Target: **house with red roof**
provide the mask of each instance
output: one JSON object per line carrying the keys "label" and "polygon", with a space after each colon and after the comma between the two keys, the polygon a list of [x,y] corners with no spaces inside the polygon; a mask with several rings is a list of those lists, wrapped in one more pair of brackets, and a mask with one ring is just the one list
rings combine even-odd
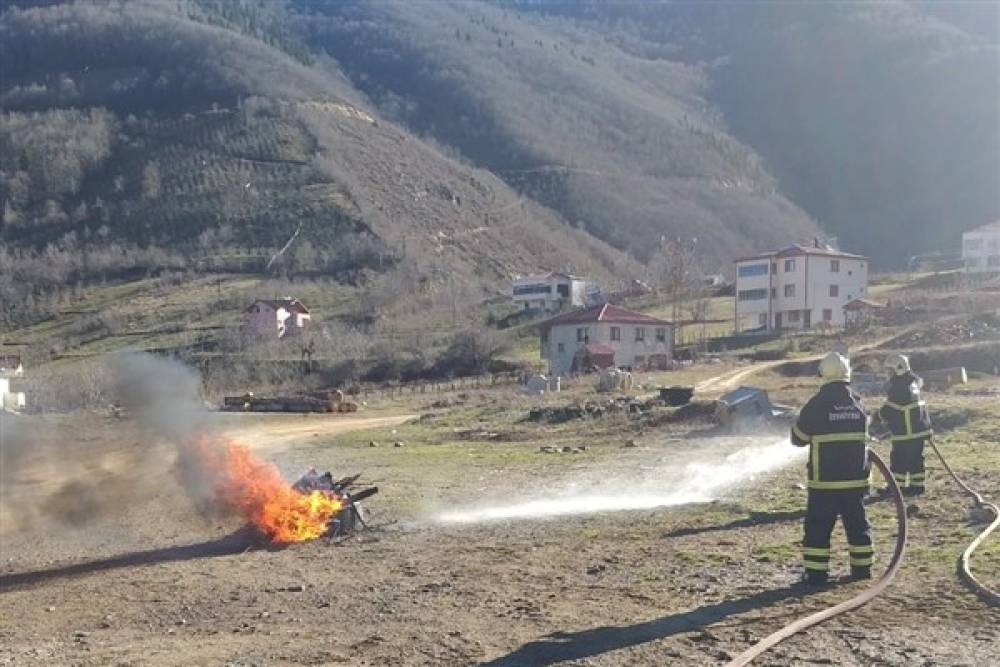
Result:
{"label": "house with red roof", "polygon": [[735,331],[759,330],[809,329],[822,321],[831,326],[843,326],[845,322],[844,306],[851,301],[868,296],[868,261],[866,257],[841,251],[822,244],[817,240],[811,245],[793,245],[780,250],[736,259],[736,277],[734,319]]}
{"label": "house with red roof", "polygon": [[246,308],[243,314],[243,323],[247,332],[258,336],[282,338],[286,336],[301,333],[309,323],[311,319],[311,315],[308,309],[297,299],[290,297],[269,300],[259,299]]}
{"label": "house with red roof", "polygon": [[558,315],[541,324],[541,358],[549,363],[549,374],[560,376],[585,371],[591,368],[623,367],[632,369],[667,368],[673,360],[674,330],[673,323],[611,304],[603,304]]}

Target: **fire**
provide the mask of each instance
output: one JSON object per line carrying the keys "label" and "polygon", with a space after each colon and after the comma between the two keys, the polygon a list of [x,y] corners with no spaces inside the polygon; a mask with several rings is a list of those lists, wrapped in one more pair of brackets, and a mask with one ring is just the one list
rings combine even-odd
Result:
{"label": "fire", "polygon": [[193,453],[201,467],[210,473],[217,502],[227,509],[243,516],[274,543],[283,544],[306,541],[320,537],[326,532],[328,523],[343,507],[341,499],[318,490],[307,494],[300,493],[284,480],[279,470],[272,464],[257,457],[245,446],[230,442],[221,444],[202,439],[195,444]]}

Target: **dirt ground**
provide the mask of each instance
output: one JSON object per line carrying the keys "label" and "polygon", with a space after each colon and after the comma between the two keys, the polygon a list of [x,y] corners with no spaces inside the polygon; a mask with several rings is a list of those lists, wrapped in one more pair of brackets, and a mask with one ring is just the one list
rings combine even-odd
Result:
{"label": "dirt ground", "polygon": [[[279,549],[260,546],[233,518],[201,517],[173,478],[170,446],[149,444],[133,423],[90,414],[27,419],[30,431],[61,446],[37,451],[18,470],[29,471],[5,484],[0,529],[0,665],[720,665],[786,622],[849,597],[864,584],[845,584],[813,594],[797,586],[803,501],[801,458],[722,490],[715,500],[653,509],[613,512],[614,498],[633,499],[638,488],[670,492],[707,467],[722,474],[727,454],[780,436],[718,437],[695,425],[646,428],[624,416],[556,425],[526,423],[523,418],[534,399],[483,391],[443,408],[409,405],[346,417],[226,416],[225,429],[276,463],[290,479],[311,464],[342,474],[360,473],[381,492],[367,502],[372,528],[340,543],[321,540]],[[758,662],[773,665],[997,665],[1000,611],[988,608],[955,578],[955,557],[976,531],[936,461],[929,460],[931,488],[912,516],[906,562],[888,593],[866,606],[785,642]],[[959,472],[987,495],[1000,499],[1000,418],[986,386],[983,391],[929,398],[969,413],[967,421],[942,439]],[[435,521],[440,511],[543,499],[570,488],[583,500],[593,495],[595,513],[454,525]],[[895,516],[887,502],[870,506],[882,566],[895,538]],[[995,539],[973,562],[978,576],[1000,586],[1000,552]],[[100,481],[85,512],[71,511],[80,475]],[[838,531],[834,570],[846,571],[846,547]],[[588,447],[579,453],[541,454],[539,445]]]}

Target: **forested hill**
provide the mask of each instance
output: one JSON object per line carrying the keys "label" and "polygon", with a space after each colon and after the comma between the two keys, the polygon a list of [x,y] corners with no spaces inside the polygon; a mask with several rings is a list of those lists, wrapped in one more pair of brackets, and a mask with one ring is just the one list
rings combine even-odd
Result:
{"label": "forested hill", "polygon": [[53,299],[61,286],[97,278],[119,278],[163,269],[196,271],[246,267],[244,255],[269,256],[289,245],[269,271],[303,275],[323,274],[356,284],[368,274],[399,273],[409,289],[433,290],[435,284],[458,284],[481,297],[495,293],[513,273],[552,267],[574,270],[607,279],[636,272],[628,258],[591,236],[567,226],[557,214],[521,197],[494,175],[463,163],[379,116],[326,56],[311,52],[298,37],[282,3],[140,0],[104,2],[8,4],[0,20],[0,105],[0,204],[3,208],[0,256],[0,320],[14,323],[32,319],[23,310],[29,294],[34,302]]}
{"label": "forested hill", "polygon": [[962,231],[1000,218],[1000,4],[993,2],[780,2],[630,3],[521,0],[515,6],[548,22],[564,22],[648,63],[686,63],[704,73],[709,81],[708,100],[721,114],[731,134],[754,149],[777,180],[779,190],[806,211],[849,248],[872,255],[881,265],[900,266],[910,254],[958,247]]}
{"label": "forested hill", "polygon": [[543,2],[322,2],[318,0],[1,0],[0,5],[0,262],[5,319],[26,290],[167,267],[209,269],[242,252],[272,253],[289,246],[269,271],[331,275],[349,282],[395,270],[421,289],[452,278],[485,296],[512,273],[547,267],[569,269],[607,279],[635,277],[642,270],[627,256],[648,259],[663,236],[695,239],[706,270],[728,269],[735,255],[826,233],[887,268],[916,253],[956,246],[960,231],[999,218],[998,42],[987,21],[997,7],[946,8],[934,3],[626,3],[547,0]]}
{"label": "forested hill", "polygon": [[811,219],[778,192],[776,183],[754,151],[727,132],[725,121],[707,99],[711,82],[705,67],[635,54],[606,40],[603,24],[511,11],[507,6],[482,3],[301,3],[303,30],[314,50],[328,52],[357,86],[373,100],[383,114],[456,149],[538,201],[559,211],[573,224],[644,259],[654,252],[662,234],[698,240],[698,250],[712,270],[728,266],[728,261],[745,251],[812,237],[817,231]]}

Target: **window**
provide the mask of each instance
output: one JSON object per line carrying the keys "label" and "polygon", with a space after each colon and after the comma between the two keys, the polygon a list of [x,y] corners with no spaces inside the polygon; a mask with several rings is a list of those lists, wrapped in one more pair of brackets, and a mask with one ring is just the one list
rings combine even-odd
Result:
{"label": "window", "polygon": [[832,321],[832,310],[830,309],[823,309],[823,321],[828,322]]}
{"label": "window", "polygon": [[989,267],[1000,267],[1000,256],[996,255],[993,255],[988,258],[987,262]]}
{"label": "window", "polygon": [[795,284],[784,285],[784,297],[795,297]]}
{"label": "window", "polygon": [[756,264],[740,266],[738,270],[738,277],[754,277],[767,275],[768,271],[768,266],[765,262],[764,264]]}
{"label": "window", "polygon": [[765,313],[761,313],[758,318],[758,322],[759,326],[763,326],[762,327],[767,325],[767,314]]}
{"label": "window", "polygon": [[645,329],[642,327],[636,327],[635,332],[635,338],[636,342],[641,342],[645,340]]}
{"label": "window", "polygon": [[981,246],[982,243],[980,239],[967,239],[963,241],[963,246],[966,251],[971,251],[978,250]]}
{"label": "window", "polygon": [[797,310],[788,311],[787,318],[788,323],[795,323],[799,322],[800,316],[800,312]]}
{"label": "window", "polygon": [[778,266],[776,262],[772,263],[771,264],[771,273],[773,274],[777,274],[777,268]]}
{"label": "window", "polygon": [[655,332],[656,340],[661,343],[666,341],[666,328],[660,327],[661,328],[656,328]]}
{"label": "window", "polygon": [[535,294],[547,294],[551,293],[551,286],[546,284],[535,284],[531,285],[524,285],[516,286],[512,289],[515,296]]}
{"label": "window", "polygon": [[579,327],[576,332],[577,334],[577,342],[589,342],[589,331],[587,327]]}
{"label": "window", "polygon": [[831,284],[829,287],[829,297],[835,298],[839,296],[839,286],[835,284]]}
{"label": "window", "polygon": [[611,341],[621,341],[621,336],[620,327],[611,327],[610,332],[610,337]]}
{"label": "window", "polygon": [[541,336],[541,342],[542,344],[546,344],[548,342],[549,338],[549,333],[546,329],[546,331],[542,331]]}
{"label": "window", "polygon": [[559,353],[563,353],[565,349],[564,343],[560,342],[557,345],[557,350]]}
{"label": "window", "polygon": [[795,259],[786,259],[784,263],[784,272],[788,273],[789,272],[795,272]]}
{"label": "window", "polygon": [[771,289],[771,298],[773,299],[777,298],[777,289],[773,287]]}
{"label": "window", "polygon": [[753,301],[767,298],[767,288],[760,288],[762,289],[744,290],[740,290],[738,293],[738,301]]}
{"label": "window", "polygon": [[836,259],[830,259],[830,271],[834,273],[839,273],[840,269],[840,261]]}
{"label": "window", "polygon": [[565,298],[569,298],[569,285],[563,284],[557,286],[557,292],[560,297]]}

